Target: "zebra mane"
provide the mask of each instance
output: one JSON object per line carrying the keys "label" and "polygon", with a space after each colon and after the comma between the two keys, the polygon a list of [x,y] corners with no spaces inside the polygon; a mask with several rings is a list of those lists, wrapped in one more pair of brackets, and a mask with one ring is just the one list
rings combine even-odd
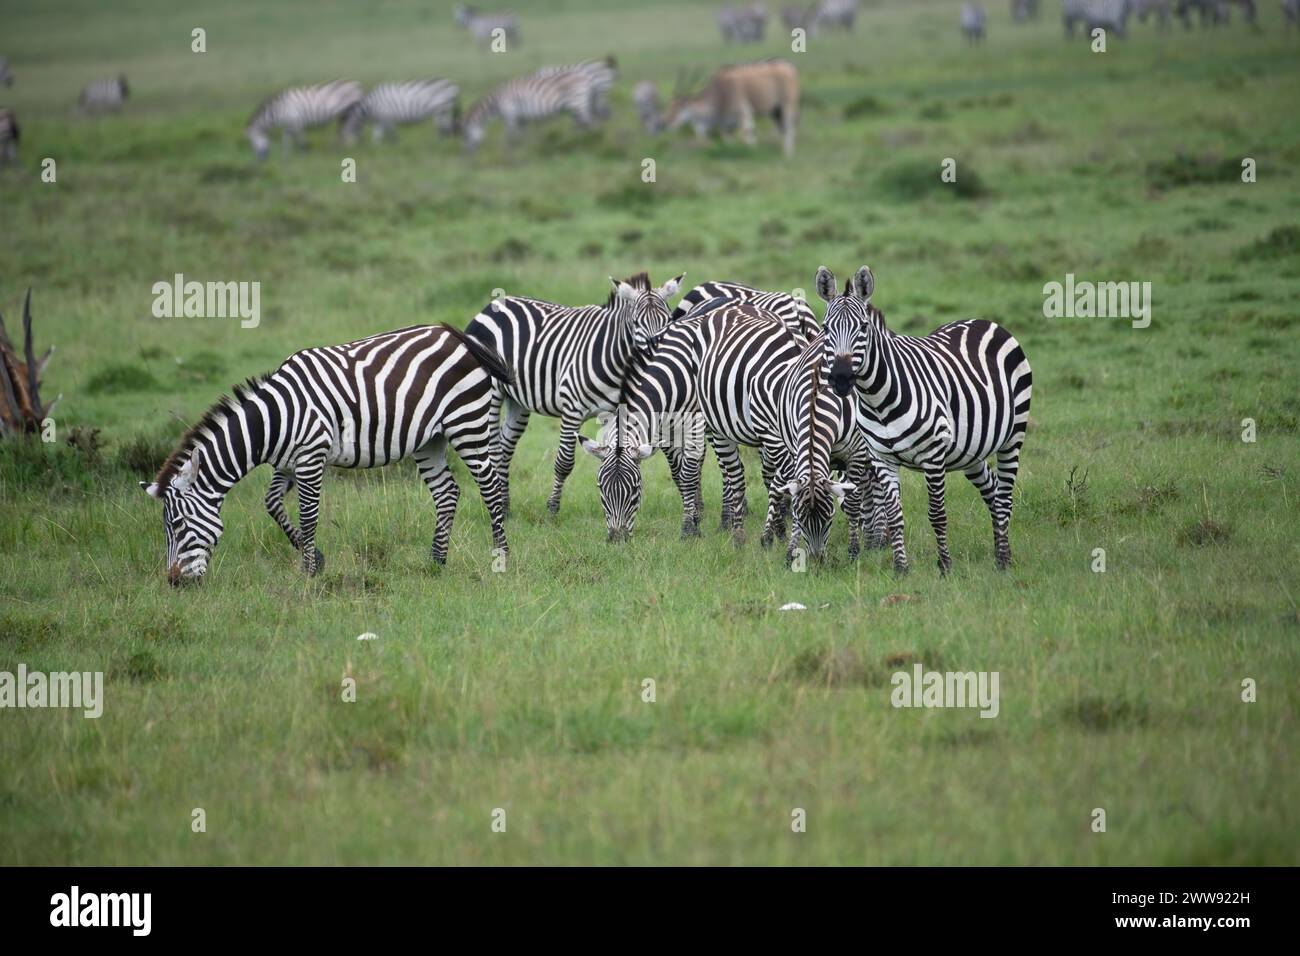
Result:
{"label": "zebra mane", "polygon": [[165,460],[155,479],[159,494],[166,489],[188,459],[201,435],[206,431],[215,430],[229,418],[231,414],[238,411],[243,401],[267,379],[268,375],[249,378],[243,383],[232,386],[232,395],[222,395],[182,437],[175,451]]}
{"label": "zebra mane", "polygon": [[[628,277],[622,281],[642,292],[651,290],[651,283],[647,272],[644,271]],[[612,308],[617,302],[618,291],[616,288],[611,290],[606,303],[606,308]]]}

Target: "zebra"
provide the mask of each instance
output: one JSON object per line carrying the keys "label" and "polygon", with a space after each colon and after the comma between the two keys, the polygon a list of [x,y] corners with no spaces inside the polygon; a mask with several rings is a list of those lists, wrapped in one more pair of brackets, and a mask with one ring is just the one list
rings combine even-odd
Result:
{"label": "zebra", "polygon": [[1063,0],[1063,22],[1066,38],[1073,37],[1075,23],[1083,22],[1085,37],[1090,37],[1093,31],[1099,28],[1113,32],[1121,38],[1125,36],[1127,19],[1131,10],[1132,0]]}
{"label": "zebra", "polygon": [[1170,28],[1171,5],[1170,0],[1133,0],[1131,11],[1141,23],[1146,23],[1148,19],[1154,15],[1156,24],[1162,31]]}
{"label": "zebra", "polygon": [[816,5],[813,15],[813,29],[819,31],[822,27],[841,30],[852,33],[858,7],[858,0],[821,0]]}
{"label": "zebra", "polygon": [[[936,537],[940,572],[945,575],[951,566],[944,501],[945,473],[959,470],[976,486],[992,516],[997,568],[1006,569],[1012,560],[1008,535],[1014,486],[1029,413],[1032,384],[1031,369],[1018,342],[1004,329],[988,320],[967,320],[948,324],[919,339],[889,331],[882,314],[870,304],[875,282],[869,267],[862,266],[839,294],[834,275],[823,265],[816,274],[817,293],[826,301],[824,371],[834,393],[843,397],[855,391],[866,435],[874,459],[897,573],[908,571],[898,487],[899,466],[922,471],[928,488],[930,518]],[[985,460],[996,456],[996,472]]]}
{"label": "zebra", "polygon": [[7,87],[13,85],[13,76],[9,67],[9,61],[7,57],[0,56],[0,84]]}
{"label": "zebra", "polygon": [[1039,0],[1011,0],[1010,5],[1010,10],[1013,21],[1018,22],[1023,22],[1028,20],[1037,18],[1039,11]]}
{"label": "zebra", "polygon": [[268,157],[270,147],[269,130],[281,128],[284,147],[287,153],[292,143],[305,147],[304,129],[325,125],[337,119],[341,120],[348,111],[363,98],[360,84],[349,80],[334,80],[319,85],[295,87],[283,91],[270,97],[259,106],[250,119],[245,131],[258,160]]}
{"label": "zebra", "polygon": [[507,509],[509,505],[509,471],[514,452],[532,413],[561,418],[559,446],[555,458],[553,490],[546,507],[553,514],[558,513],[564,483],[574,465],[574,447],[581,424],[598,413],[616,409],[628,366],[636,352],[650,349],[654,339],[669,325],[670,313],[666,301],[678,292],[684,273],[654,289],[645,272],[620,281],[611,277],[612,289],[605,304],[573,308],[519,295],[495,298],[468,323],[465,333],[498,351],[514,374],[514,381],[493,387],[491,419],[495,424],[504,412],[495,446],[495,463]]}
{"label": "zebra", "polygon": [[388,137],[397,125],[407,125],[431,119],[441,135],[455,134],[458,120],[458,87],[453,81],[431,78],[426,80],[379,84],[348,109],[342,120],[341,132],[345,142],[355,142],[362,127],[368,122],[373,123],[373,137],[376,143]]}
{"label": "zebra", "polygon": [[[883,508],[878,506],[872,456],[853,396],[840,397],[827,387],[822,376],[825,332],[821,333],[806,346],[798,362],[785,373],[779,384],[779,427],[787,451],[786,464],[777,474],[778,491],[791,499],[791,530],[787,550],[787,564],[792,563],[801,538],[811,558],[822,559],[838,502],[849,520],[849,557],[854,560],[859,554],[859,528],[868,530],[868,547],[884,547]],[[847,481],[833,481],[832,468],[843,471]],[[869,508],[871,520],[865,521],[864,506]]]}
{"label": "zebra", "polygon": [[[293,354],[275,371],[235,388],[232,396],[220,399],[186,435],[152,481],[139,483],[151,497],[162,500],[169,583],[197,581],[205,575],[222,532],[221,505],[233,486],[261,463],[275,469],[265,500],[266,509],[301,556],[304,572],[315,576],[325,560],[316,546],[319,498],[325,465],[349,468],[379,467],[412,456],[433,497],[437,514],[431,553],[435,563],[445,563],[459,489],[446,460],[449,446],[472,473],[489,512],[496,555],[507,553],[501,493],[491,461],[491,382],[509,380],[510,373],[494,351],[445,325],[411,326],[337,346],[307,349]],[[297,486],[300,528],[286,514],[284,497]]]}
{"label": "zebra", "polygon": [[983,7],[974,3],[967,3],[962,6],[960,16],[962,32],[969,43],[977,43],[983,40],[985,35],[986,16]]}
{"label": "zebra", "polygon": [[565,112],[570,114],[579,128],[587,128],[607,110],[606,99],[614,68],[607,62],[603,70],[589,63],[565,67],[546,68],[507,82],[479,100],[468,112],[463,129],[466,151],[472,153],[480,146],[486,134],[486,125],[499,115],[505,125],[507,141],[513,143],[523,125]]}
{"label": "zebra", "polygon": [[534,75],[544,77],[578,72],[588,80],[590,92],[590,108],[592,116],[599,120],[607,119],[610,113],[608,99],[610,91],[617,77],[617,60],[612,54],[603,58],[587,60],[574,64],[552,67],[544,67],[536,71]]}
{"label": "zebra", "polygon": [[761,311],[776,316],[797,340],[805,344],[820,332],[820,326],[813,311],[803,299],[787,293],[765,291],[736,282],[711,280],[701,283],[685,293],[672,314],[672,321],[676,322],[706,303],[717,306],[727,301],[748,303]]}
{"label": "zebra", "polygon": [[718,11],[717,20],[724,42],[751,43],[761,42],[764,38],[768,13],[763,3],[756,2],[745,6],[723,7]]}
{"label": "zebra", "polygon": [[455,8],[454,15],[457,24],[470,32],[481,45],[489,47],[494,38],[494,31],[499,30],[509,46],[517,46],[520,42],[518,19],[513,12],[489,13],[482,13],[471,7],[461,4]]}
{"label": "zebra", "polygon": [[20,130],[15,113],[11,110],[6,108],[0,108],[0,167],[6,166],[17,160],[17,148],[20,138]]}
{"label": "zebra", "polygon": [[1286,26],[1295,26],[1300,25],[1300,0],[1281,0],[1281,6],[1284,17],[1284,22]]}
{"label": "zebra", "polygon": [[661,131],[662,125],[662,106],[657,88],[652,81],[641,81],[633,89],[633,101],[642,125],[646,132],[653,135]]}
{"label": "zebra", "polygon": [[627,540],[633,532],[642,490],[641,462],[662,446],[683,504],[682,537],[697,536],[700,513],[700,479],[705,437],[713,444],[723,474],[725,510],[736,545],[744,541],[744,473],[738,471],[740,445],[759,447],[769,504],[761,542],[767,547],[783,532],[784,510],[773,479],[785,465],[786,450],[779,433],[777,387],[784,372],[797,362],[804,349],[775,315],[756,308],[749,302],[725,301],[704,303],[684,319],[671,323],[659,338],[653,352],[639,354],[629,371],[612,431],[608,424],[598,442],[579,435],[583,449],[600,460],[598,483],[610,541]]}
{"label": "zebra", "polygon": [[125,74],[120,74],[115,77],[97,79],[87,84],[80,93],[78,102],[81,110],[89,114],[120,111],[130,92]]}

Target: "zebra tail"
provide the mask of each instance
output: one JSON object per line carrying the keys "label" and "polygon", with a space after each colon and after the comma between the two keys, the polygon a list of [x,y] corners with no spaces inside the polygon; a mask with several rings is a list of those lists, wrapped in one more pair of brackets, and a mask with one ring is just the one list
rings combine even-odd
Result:
{"label": "zebra tail", "polygon": [[470,353],[491,376],[509,385],[514,383],[513,373],[504,360],[494,348],[475,337],[453,328],[446,327],[449,332],[463,344]]}

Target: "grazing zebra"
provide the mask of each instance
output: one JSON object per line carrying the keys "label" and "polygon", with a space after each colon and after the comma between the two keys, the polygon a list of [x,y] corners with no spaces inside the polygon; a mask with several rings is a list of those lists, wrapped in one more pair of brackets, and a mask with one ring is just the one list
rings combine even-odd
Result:
{"label": "grazing zebra", "polygon": [[1039,0],[1011,0],[1010,10],[1013,21],[1018,22],[1023,22],[1028,20],[1037,18],[1039,11]]}
{"label": "grazing zebra", "polygon": [[797,340],[806,344],[820,332],[820,326],[813,311],[805,301],[783,292],[771,292],[728,281],[706,281],[693,288],[684,295],[671,315],[674,322],[693,312],[703,303],[718,304],[728,301],[748,303],[760,311],[776,316]]}
{"label": "grazing zebra", "polygon": [[263,102],[253,114],[245,131],[258,159],[266,159],[270,149],[269,131],[276,128],[281,128],[284,147],[287,153],[292,143],[305,148],[304,129],[325,125],[342,117],[362,99],[362,90],[358,82],[347,80],[335,80],[319,85],[290,88],[272,96]]}
{"label": "grazing zebra", "polygon": [[496,440],[495,461],[507,509],[509,504],[509,470],[515,450],[532,413],[561,418],[560,438],[554,466],[554,484],[547,508],[552,514],[559,511],[563,486],[574,465],[574,447],[580,426],[595,414],[616,409],[622,385],[635,352],[649,349],[655,337],[669,325],[670,313],[666,300],[678,292],[683,274],[654,289],[646,273],[641,273],[622,281],[610,279],[614,286],[605,304],[573,308],[522,296],[503,296],[492,301],[467,325],[466,334],[494,348],[513,372],[513,381],[493,387],[491,420],[495,423],[504,408],[504,417]]}
{"label": "grazing zebra", "polygon": [[977,43],[983,40],[985,35],[986,17],[983,7],[978,4],[966,3],[961,10],[961,29],[968,42]]}
{"label": "grazing zebra", "polygon": [[388,137],[397,125],[407,125],[431,119],[441,135],[455,134],[458,117],[458,86],[451,81],[434,78],[409,82],[380,84],[372,89],[361,99],[349,108],[342,120],[341,132],[345,142],[355,142],[363,126],[368,122],[373,124],[373,138],[376,143]]}
{"label": "grazing zebra", "polygon": [[13,111],[6,108],[0,108],[0,167],[6,166],[17,159],[17,146],[20,139],[20,129]]}
{"label": "grazing zebra", "polygon": [[538,70],[534,75],[543,77],[576,72],[585,77],[590,85],[590,109],[593,117],[600,120],[607,119],[610,113],[608,104],[609,92],[617,77],[617,62],[614,56],[610,55],[600,59],[585,60],[575,64],[554,67],[545,67]]}
{"label": "grazing zebra", "polygon": [[81,110],[89,114],[120,111],[129,93],[126,75],[122,74],[115,77],[98,79],[87,84],[81,91],[78,102]]}
{"label": "grazing zebra", "polygon": [[828,29],[839,29],[848,32],[853,31],[858,5],[858,0],[821,0],[817,3],[813,18],[814,29],[819,30],[824,27]]}
{"label": "grazing zebra", "polygon": [[568,112],[579,128],[587,128],[607,110],[607,94],[613,78],[614,66],[608,62],[597,68],[596,62],[548,68],[508,81],[476,102],[467,114],[463,129],[466,151],[474,152],[485,137],[487,123],[499,116],[504,124],[508,142],[513,143],[523,125]]}
{"label": "grazing zebra", "polygon": [[[498,355],[449,326],[411,326],[338,346],[307,349],[290,356],[277,370],[234,389],[234,396],[218,401],[183,439],[152,483],[139,482],[149,495],[162,500],[167,549],[167,577],[172,584],[203,578],[223,528],[219,513],[230,488],[260,464],[269,463],[275,471],[265,501],[267,511],[301,555],[305,572],[313,576],[324,562],[315,544],[319,499],[325,466],[371,468],[412,456],[435,501],[437,516],[431,557],[444,564],[460,490],[446,462],[450,445],[474,477],[491,516],[494,546],[506,552],[501,494],[491,462],[490,381],[510,376]],[[286,493],[297,486],[301,527],[295,527],[283,507]]]}
{"label": "grazing zebra", "polygon": [[638,356],[628,375],[611,440],[608,425],[598,442],[579,436],[583,449],[600,460],[598,483],[610,541],[627,540],[633,530],[643,488],[640,464],[658,446],[664,449],[683,504],[682,536],[698,535],[700,471],[705,450],[699,431],[713,444],[723,475],[725,509],[736,544],[743,542],[744,473],[736,470],[739,444],[759,448],[769,501],[762,541],[766,547],[783,529],[783,501],[773,481],[787,454],[779,432],[778,386],[784,373],[798,362],[804,347],[788,332],[778,317],[744,302],[724,301],[713,308],[711,303],[667,327],[652,354]]}
{"label": "grazing zebra", "polygon": [[[1012,495],[1030,407],[1032,373],[1020,344],[1004,329],[988,320],[967,320],[948,324],[919,339],[889,331],[880,312],[870,305],[875,279],[863,265],[839,295],[833,273],[821,266],[816,277],[817,292],[828,303],[825,321],[826,376],[835,394],[845,396],[856,390],[863,426],[875,460],[896,571],[906,572],[908,564],[903,538],[903,519],[898,490],[898,467],[904,466],[924,473],[929,497],[929,516],[936,535],[940,571],[945,574],[951,566],[944,501],[945,473],[960,470],[976,487],[991,512],[997,567],[1006,569],[1011,559],[1008,531],[1012,510]],[[985,462],[995,455],[996,472]]]}
{"label": "grazing zebra", "polygon": [[751,43],[761,42],[765,34],[768,12],[762,3],[755,2],[745,6],[724,7],[717,13],[717,20],[724,42]]}
{"label": "grazing zebra", "polygon": [[[784,375],[778,387],[780,432],[787,452],[786,463],[777,476],[778,490],[791,498],[791,531],[787,549],[787,562],[793,562],[796,547],[802,539],[811,558],[823,558],[837,503],[842,506],[849,521],[849,558],[859,556],[859,527],[867,530],[869,547],[884,546],[884,509],[875,502],[872,455],[859,416],[855,396],[836,396],[821,376],[825,350],[824,332],[805,347],[799,361]],[[843,471],[848,481],[833,481],[832,469]]]}
{"label": "grazing zebra", "polygon": [[1127,19],[1131,9],[1131,0],[1063,0],[1063,22],[1066,38],[1073,37],[1075,23],[1083,22],[1085,38],[1090,37],[1094,29],[1100,28],[1114,33],[1121,38],[1125,36]]}
{"label": "grazing zebra", "polygon": [[494,38],[494,31],[499,30],[509,46],[517,46],[520,41],[518,20],[514,12],[482,13],[461,3],[455,8],[454,15],[457,24],[470,32],[481,45],[486,47],[490,45]]}
{"label": "grazing zebra", "polygon": [[0,84],[7,87],[13,85],[13,76],[9,68],[9,62],[7,57],[0,57]]}

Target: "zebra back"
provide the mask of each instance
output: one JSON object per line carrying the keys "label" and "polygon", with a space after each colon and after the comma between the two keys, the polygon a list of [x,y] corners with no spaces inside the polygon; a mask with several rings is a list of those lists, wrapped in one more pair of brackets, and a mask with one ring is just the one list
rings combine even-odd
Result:
{"label": "zebra back", "polygon": [[818,334],[820,330],[815,314],[805,301],[786,293],[765,291],[736,282],[726,281],[705,281],[687,292],[682,298],[672,317],[675,322],[711,299],[747,303],[778,318],[797,340],[806,343]]}

